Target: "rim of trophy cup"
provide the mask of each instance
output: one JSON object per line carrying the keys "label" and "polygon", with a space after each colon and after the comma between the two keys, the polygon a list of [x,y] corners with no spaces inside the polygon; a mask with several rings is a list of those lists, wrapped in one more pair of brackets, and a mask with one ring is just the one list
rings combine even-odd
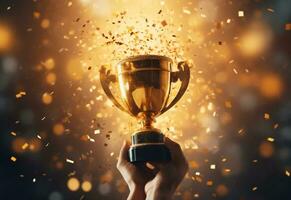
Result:
{"label": "rim of trophy cup", "polygon": [[162,60],[170,62],[172,65],[173,61],[171,58],[170,58],[166,56],[151,54],[144,54],[146,55],[142,55],[130,56],[124,59],[123,59],[117,63],[117,66],[119,66],[126,62],[139,61],[137,60],[153,59]]}

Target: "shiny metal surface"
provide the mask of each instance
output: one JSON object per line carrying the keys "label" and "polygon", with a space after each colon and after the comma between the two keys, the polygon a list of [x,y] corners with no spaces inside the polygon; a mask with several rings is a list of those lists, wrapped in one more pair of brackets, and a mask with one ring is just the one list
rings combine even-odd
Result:
{"label": "shiny metal surface", "polygon": [[[117,76],[110,74],[110,72],[104,68],[101,68],[100,73],[100,79],[102,87],[107,95],[118,108],[137,118],[141,126],[141,130],[157,130],[152,127],[152,123],[157,116],[165,112],[177,103],[178,101],[183,95],[187,88],[189,82],[190,76],[189,68],[186,62],[180,62],[178,65],[179,72],[172,72],[172,60],[169,58],[164,56],[150,55],[142,55],[140,56],[130,57],[119,62],[117,66]],[[168,100],[171,88],[171,83],[178,81],[179,79],[182,83],[180,89],[173,101],[168,104]],[[117,80],[119,87],[123,103],[119,103],[112,93],[109,86],[111,82],[116,82]]]}
{"label": "shiny metal surface", "polygon": [[165,105],[167,101],[169,95],[170,89],[170,82],[171,60],[161,57],[143,56],[138,59],[134,58],[129,59],[122,62],[117,66],[118,76],[118,80],[122,99],[127,107],[128,111],[134,116],[138,117],[142,113],[153,116],[158,115]]}

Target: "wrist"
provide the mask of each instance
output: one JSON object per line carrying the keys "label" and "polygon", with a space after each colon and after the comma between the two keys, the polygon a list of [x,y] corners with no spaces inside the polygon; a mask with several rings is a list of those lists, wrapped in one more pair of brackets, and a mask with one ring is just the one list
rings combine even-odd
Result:
{"label": "wrist", "polygon": [[164,187],[159,185],[155,185],[155,187],[147,191],[146,192],[146,200],[171,200],[175,190],[172,190],[170,186],[168,187]]}
{"label": "wrist", "polygon": [[144,187],[139,186],[135,185],[131,185],[129,188],[130,190],[129,195],[127,199],[128,200],[144,200],[146,197],[146,195],[144,191]]}
{"label": "wrist", "polygon": [[154,200],[168,200],[172,199],[172,197],[176,189],[176,188],[173,184],[161,183],[162,182],[158,183],[153,191],[152,198]]}

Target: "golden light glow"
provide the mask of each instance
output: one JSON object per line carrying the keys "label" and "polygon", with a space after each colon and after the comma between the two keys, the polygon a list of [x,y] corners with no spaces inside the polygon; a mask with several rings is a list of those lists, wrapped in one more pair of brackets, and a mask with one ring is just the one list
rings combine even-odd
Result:
{"label": "golden light glow", "polygon": [[58,123],[54,125],[53,128],[53,133],[56,135],[62,135],[63,134],[65,129],[63,125],[64,124]]}
{"label": "golden light glow", "polygon": [[110,183],[113,179],[113,172],[110,170],[108,170],[105,174],[100,177],[100,182],[102,183],[106,183],[104,182]]}
{"label": "golden light glow", "polygon": [[29,142],[29,150],[33,152],[36,152],[40,150],[42,146],[41,143],[42,142],[38,139],[34,138],[32,139],[30,139]]}
{"label": "golden light glow", "polygon": [[80,183],[78,179],[73,177],[69,179],[67,183],[67,186],[69,190],[73,191],[77,191],[79,189],[80,185]]}
{"label": "golden light glow", "polygon": [[0,24],[0,53],[1,51],[5,51],[9,50],[12,46],[13,40],[12,34],[8,27],[4,25]]}
{"label": "golden light glow", "polygon": [[280,97],[283,91],[283,84],[279,76],[275,74],[266,74],[268,75],[264,75],[261,79],[259,86],[260,92],[261,90],[262,95],[268,98],[273,98]]}
{"label": "golden light glow", "polygon": [[51,72],[47,74],[46,78],[46,82],[51,85],[55,85],[56,81],[56,74],[52,72]]}
{"label": "golden light glow", "polygon": [[269,157],[273,156],[274,152],[274,147],[272,143],[268,142],[265,142],[265,141],[261,143],[259,147],[259,152],[261,156],[265,158],[269,158]]}
{"label": "golden light glow", "polygon": [[44,104],[48,104],[47,105],[52,103],[53,99],[52,95],[49,93],[45,92],[42,96],[42,101]]}
{"label": "golden light glow", "polygon": [[19,138],[15,138],[12,143],[12,148],[14,152],[21,153],[25,151],[26,150],[22,148],[25,143],[27,142],[26,139],[25,139],[21,137],[17,137]]}
{"label": "golden light glow", "polygon": [[271,34],[270,32],[264,25],[260,24],[253,24],[250,29],[241,37],[239,46],[242,54],[246,56],[252,57],[255,56],[262,54],[263,52],[267,50],[271,41]]}
{"label": "golden light glow", "polygon": [[72,79],[79,80],[83,77],[84,71],[81,64],[80,60],[76,59],[70,59],[68,63],[66,69],[67,73]]}
{"label": "golden light glow", "polygon": [[55,66],[55,62],[53,58],[49,58],[42,63],[48,71],[49,70],[50,70],[54,68]]}
{"label": "golden light glow", "polygon": [[[145,1],[125,0],[104,1],[100,0],[70,0],[57,6],[48,6],[40,2],[28,13],[32,22],[17,26],[0,25],[0,53],[4,52],[4,73],[21,75],[6,77],[0,81],[4,87],[9,83],[9,77],[18,77],[24,79],[16,82],[15,101],[21,105],[31,99],[37,90],[31,90],[24,80],[28,80],[23,70],[29,70],[26,61],[19,55],[28,53],[29,62],[33,63],[35,70],[30,75],[40,77],[42,92],[37,94],[36,98],[46,111],[39,114],[37,110],[26,108],[18,111],[21,116],[19,125],[15,124],[15,129],[9,135],[13,152],[7,159],[11,164],[16,165],[26,156],[47,147],[66,152],[68,158],[57,153],[50,163],[54,170],[66,170],[72,167],[75,171],[69,174],[65,181],[69,191],[88,192],[93,190],[92,176],[96,178],[90,167],[80,173],[78,168],[92,160],[94,152],[104,149],[104,155],[109,155],[109,166],[116,161],[121,140],[130,137],[137,125],[136,120],[124,113],[118,112],[113,103],[105,96],[100,84],[99,70],[102,65],[110,66],[111,74],[116,74],[117,62],[130,56],[149,54],[163,55],[173,59],[172,71],[176,71],[178,61],[190,60],[193,64],[190,71],[191,79],[187,91],[180,101],[164,115],[158,117],[155,126],[163,133],[180,144],[189,161],[190,170],[186,177],[187,181],[193,180],[211,192],[214,197],[223,197],[231,193],[232,185],[222,184],[220,178],[224,176],[237,176],[243,166],[243,151],[227,134],[238,134],[239,138],[248,137],[248,123],[240,123],[239,111],[245,111],[246,115],[260,107],[259,119],[263,130],[266,126],[271,127],[282,109],[276,111],[265,109],[270,105],[260,103],[266,100],[280,100],[287,87],[286,78],[279,67],[289,65],[283,52],[276,52],[272,58],[269,49],[272,39],[272,30],[276,36],[289,33],[291,26],[289,22],[280,31],[269,25],[272,20],[264,24],[265,18],[278,17],[279,10],[266,14],[266,8],[253,10],[240,6],[234,1],[227,1],[222,4],[213,0],[181,1],[149,0]],[[128,193],[127,184],[118,176],[116,180],[114,169],[109,169],[104,173],[102,165],[98,173],[97,184],[100,194],[109,194],[117,190],[122,193]],[[138,98],[151,96],[158,97],[154,91],[142,96],[143,91],[136,87],[131,87],[133,80],[117,79],[125,85],[119,89],[116,82],[111,84],[112,91],[119,101],[129,93]],[[272,134],[259,137],[261,133],[257,132],[259,138],[263,138],[263,142],[258,144],[257,153],[264,158],[274,157],[277,136]],[[188,199],[203,197],[204,189],[192,191],[191,185],[187,183],[179,193],[181,198]],[[46,126],[34,131],[27,137],[19,137],[25,134],[19,129],[24,125],[43,121]],[[35,41],[34,46],[41,50],[31,57],[25,46],[31,39]],[[76,127],[80,123],[81,132],[72,135],[74,144],[64,140]],[[180,86],[180,80],[172,86],[168,103],[172,100]],[[50,143],[51,136],[67,144],[59,147],[62,143]],[[20,54],[15,54],[8,52],[16,46]],[[133,98],[137,105],[145,104],[141,99]],[[50,137],[40,134],[40,130],[52,133]],[[78,149],[75,142],[89,145]],[[212,159],[208,152],[214,152],[218,159]],[[19,32],[23,34],[20,41],[14,36]],[[64,16],[55,16],[47,11],[64,14]],[[62,113],[53,112],[56,107],[61,107]],[[13,6],[6,13],[16,14]],[[278,67],[276,73],[272,73],[273,67]],[[228,145],[226,151],[220,143]],[[284,124],[280,125],[280,131],[284,129]],[[68,86],[62,94],[63,86]],[[74,177],[76,172],[81,179]]]}
{"label": "golden light glow", "polygon": [[41,26],[44,30],[45,29],[49,28],[50,24],[50,20],[48,19],[43,19],[41,22]]}
{"label": "golden light glow", "polygon": [[226,196],[228,193],[228,188],[223,184],[221,184],[216,187],[216,192],[218,196],[223,197],[221,196]]}
{"label": "golden light glow", "polygon": [[81,187],[84,192],[88,192],[91,191],[92,187],[92,186],[91,182],[87,181],[84,181],[81,186]]}

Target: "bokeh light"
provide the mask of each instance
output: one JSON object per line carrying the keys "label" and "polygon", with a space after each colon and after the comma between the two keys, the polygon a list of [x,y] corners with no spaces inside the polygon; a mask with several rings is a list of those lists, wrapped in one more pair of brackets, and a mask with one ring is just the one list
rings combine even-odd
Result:
{"label": "bokeh light", "polygon": [[73,177],[71,178],[69,178],[67,184],[68,189],[72,191],[77,191],[79,189],[80,185],[80,183],[78,179]]}
{"label": "bokeh light", "polygon": [[13,39],[12,33],[10,29],[7,25],[3,24],[0,21],[0,53],[4,51],[7,51],[12,47]]}
{"label": "bokeh light", "polygon": [[[157,118],[155,124],[164,134],[180,144],[189,165],[189,171],[174,195],[174,200],[201,199],[277,199],[291,199],[289,190],[291,166],[290,131],[291,107],[289,91],[290,85],[290,3],[284,0],[272,1],[216,1],[206,0],[190,1],[186,0],[178,1],[151,0],[147,1],[120,0],[112,1],[92,0],[42,1],[30,0],[26,1],[4,0],[0,3],[1,9],[0,32],[0,107],[1,157],[3,161],[0,166],[2,173],[1,180],[3,199],[47,199],[51,200],[74,199],[126,199],[129,191],[125,182],[115,167],[122,140],[128,140],[137,127],[136,119],[118,110],[107,97],[100,86],[99,71],[103,65],[116,75],[116,63],[130,55],[155,54],[167,56],[173,59],[173,71],[177,71],[177,62],[186,60],[191,64],[191,80],[185,95],[174,107]],[[117,99],[122,100],[118,84],[112,83],[110,88]],[[171,84],[170,102],[173,99],[180,86],[179,82]]]}

